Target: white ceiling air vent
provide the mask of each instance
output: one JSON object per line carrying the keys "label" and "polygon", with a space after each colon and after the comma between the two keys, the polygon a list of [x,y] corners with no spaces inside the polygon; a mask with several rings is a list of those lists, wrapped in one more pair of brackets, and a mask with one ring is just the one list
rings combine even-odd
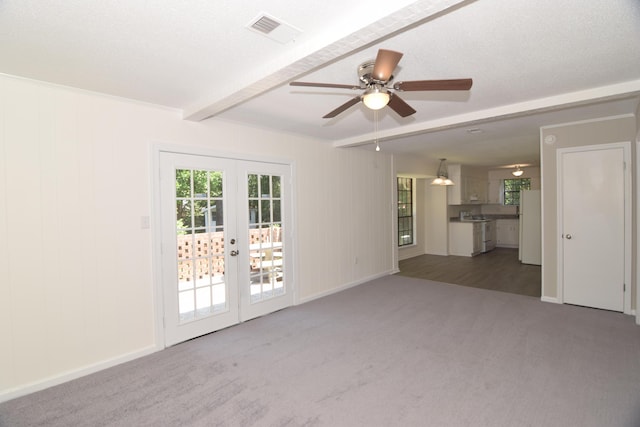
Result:
{"label": "white ceiling air vent", "polygon": [[263,35],[271,39],[284,44],[294,40],[302,31],[276,18],[265,13],[261,13],[249,22],[247,28]]}

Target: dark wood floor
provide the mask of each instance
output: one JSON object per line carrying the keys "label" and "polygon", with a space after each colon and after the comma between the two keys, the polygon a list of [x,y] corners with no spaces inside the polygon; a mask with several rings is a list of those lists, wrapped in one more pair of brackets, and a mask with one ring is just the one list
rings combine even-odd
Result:
{"label": "dark wood floor", "polygon": [[541,296],[541,266],[521,264],[518,260],[518,249],[497,248],[490,252],[474,257],[423,255],[405,260],[399,262],[400,275],[410,277],[426,279],[442,282],[506,292],[537,297]]}

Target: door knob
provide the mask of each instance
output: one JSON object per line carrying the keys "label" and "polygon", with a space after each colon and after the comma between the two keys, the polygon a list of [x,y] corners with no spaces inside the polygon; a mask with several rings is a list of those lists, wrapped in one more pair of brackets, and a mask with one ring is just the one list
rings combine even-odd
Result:
{"label": "door knob", "polygon": [[571,234],[566,234],[566,239],[571,240],[569,239],[573,239],[572,238]]}
{"label": "door knob", "polygon": [[239,253],[239,251],[233,250],[230,253],[231,256],[237,256]]}

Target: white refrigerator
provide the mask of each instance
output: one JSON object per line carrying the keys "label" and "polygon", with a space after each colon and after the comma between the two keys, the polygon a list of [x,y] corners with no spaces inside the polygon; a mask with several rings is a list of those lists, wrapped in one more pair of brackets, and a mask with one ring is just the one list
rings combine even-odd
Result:
{"label": "white refrigerator", "polygon": [[540,190],[522,190],[520,196],[519,223],[519,258],[522,263],[527,264],[541,265],[541,194]]}

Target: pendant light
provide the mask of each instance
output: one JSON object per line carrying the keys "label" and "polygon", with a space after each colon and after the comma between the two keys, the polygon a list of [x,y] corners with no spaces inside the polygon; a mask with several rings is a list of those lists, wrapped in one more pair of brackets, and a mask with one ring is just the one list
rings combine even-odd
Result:
{"label": "pendant light", "polygon": [[520,177],[524,172],[520,167],[518,164],[515,171],[512,171],[512,175],[516,177]]}
{"label": "pendant light", "polygon": [[437,177],[432,181],[431,185],[440,185],[445,186],[454,185],[454,183],[448,178],[448,174],[445,163],[446,159],[441,157],[437,173]]}

